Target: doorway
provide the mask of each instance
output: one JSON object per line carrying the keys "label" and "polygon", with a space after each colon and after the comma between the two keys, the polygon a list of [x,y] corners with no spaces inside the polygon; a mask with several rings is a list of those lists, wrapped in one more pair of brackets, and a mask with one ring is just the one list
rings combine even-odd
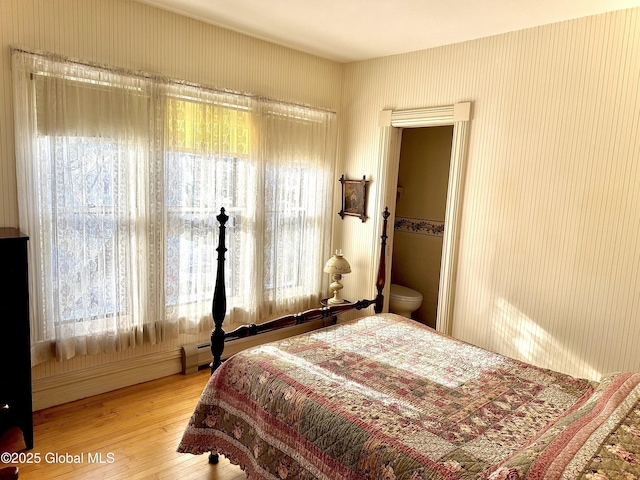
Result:
{"label": "doorway", "polygon": [[407,287],[420,293],[423,299],[422,304],[412,315],[415,320],[435,328],[436,324],[439,285],[441,265],[453,131],[453,125],[402,129],[401,135],[394,229],[394,241],[392,254],[391,283]]}
{"label": "doorway", "polygon": [[[471,114],[471,102],[463,102],[452,105],[406,110],[383,110],[379,115],[380,137],[379,161],[376,178],[380,179],[381,194],[375,196],[375,211],[383,211],[385,206],[395,206],[396,202],[401,132],[405,128],[414,128],[453,125],[453,134],[448,184],[444,234],[443,239],[441,269],[438,295],[436,329],[444,334],[452,334],[452,329],[455,275],[458,245],[458,234],[461,211],[462,181],[465,168],[467,138]],[[388,311],[388,303],[391,273],[391,269],[387,269],[384,310]],[[394,239],[392,229],[387,246],[386,261],[391,264]],[[378,218],[373,221],[375,230],[380,232],[382,220]],[[395,214],[395,207],[391,211],[390,223],[394,226]],[[379,250],[371,257],[373,266]],[[371,269],[372,281],[376,279],[375,271]]]}

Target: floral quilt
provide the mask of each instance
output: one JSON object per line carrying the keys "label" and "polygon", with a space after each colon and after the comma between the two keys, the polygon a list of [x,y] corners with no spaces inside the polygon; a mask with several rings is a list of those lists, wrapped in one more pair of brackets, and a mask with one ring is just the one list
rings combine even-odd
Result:
{"label": "floral quilt", "polygon": [[598,384],[529,365],[447,337],[409,319],[388,313],[361,319],[247,350],[226,361],[211,377],[185,431],[177,451],[188,453],[219,452],[242,467],[249,479],[490,479],[640,479],[640,374],[622,373],[607,377]]}

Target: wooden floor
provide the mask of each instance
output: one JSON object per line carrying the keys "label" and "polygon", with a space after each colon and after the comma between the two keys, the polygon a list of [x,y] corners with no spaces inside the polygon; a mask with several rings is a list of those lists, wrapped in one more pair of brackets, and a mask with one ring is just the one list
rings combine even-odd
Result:
{"label": "wooden floor", "polygon": [[[199,479],[238,480],[247,479],[242,471],[222,457],[219,464],[210,466],[206,455],[179,454],[175,450],[208,377],[208,368],[195,374],[185,376],[180,374],[51,408],[34,413],[34,449],[25,453],[40,454],[40,464],[20,464],[20,479],[104,480],[109,479],[168,479],[195,480]],[[65,458],[74,458],[81,463],[64,463]]]}

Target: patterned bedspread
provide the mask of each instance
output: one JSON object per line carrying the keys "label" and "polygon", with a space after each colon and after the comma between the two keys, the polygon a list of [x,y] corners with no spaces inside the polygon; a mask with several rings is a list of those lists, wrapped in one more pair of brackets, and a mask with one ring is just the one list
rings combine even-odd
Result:
{"label": "patterned bedspread", "polygon": [[197,454],[215,450],[243,468],[249,478],[335,479],[543,479],[618,479],[631,480],[640,478],[640,374],[615,374],[596,384],[519,362],[446,337],[413,321],[389,313],[361,319],[244,351],[225,362],[209,380],[177,450]]}

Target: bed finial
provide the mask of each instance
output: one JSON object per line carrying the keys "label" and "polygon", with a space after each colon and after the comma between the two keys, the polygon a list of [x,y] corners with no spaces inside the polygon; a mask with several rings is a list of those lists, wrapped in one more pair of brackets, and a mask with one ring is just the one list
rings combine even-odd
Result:
{"label": "bed finial", "polygon": [[381,248],[379,262],[378,274],[376,282],[377,295],[375,300],[374,311],[377,314],[382,312],[384,301],[383,292],[386,280],[386,266],[385,262],[386,256],[387,227],[388,219],[390,215],[388,207],[385,207],[383,214],[383,226],[381,238]]}
{"label": "bed finial", "polygon": [[218,246],[215,250],[218,252],[216,281],[212,305],[212,314],[215,327],[211,335],[211,349],[213,357],[213,361],[211,364],[211,374],[220,366],[222,353],[224,349],[225,333],[222,326],[226,313],[226,293],[224,277],[224,265],[226,248],[225,237],[226,223],[229,218],[225,213],[225,209],[221,208],[220,213],[216,218],[220,224],[219,229],[219,233]]}

